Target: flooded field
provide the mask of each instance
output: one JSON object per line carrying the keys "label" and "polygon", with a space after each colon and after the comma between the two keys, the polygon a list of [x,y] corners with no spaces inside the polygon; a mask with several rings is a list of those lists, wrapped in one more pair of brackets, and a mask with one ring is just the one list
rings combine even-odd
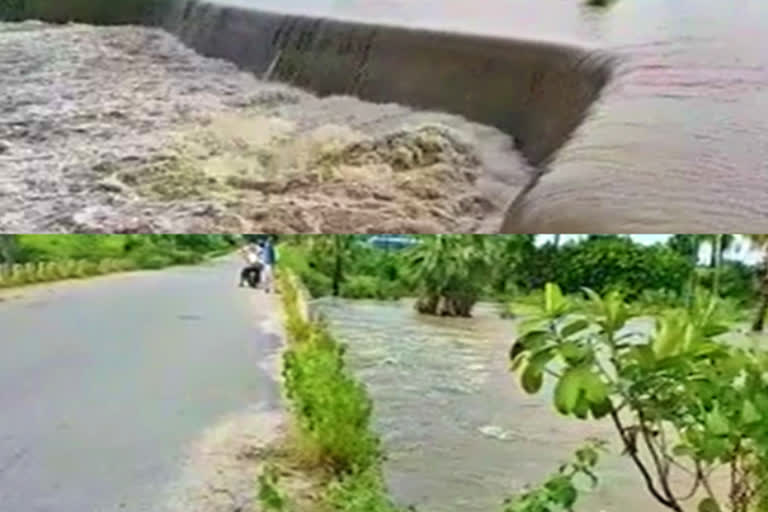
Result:
{"label": "flooded field", "polygon": [[[368,387],[375,404],[375,428],[383,438],[389,457],[385,465],[388,482],[400,504],[415,505],[427,512],[486,512],[499,509],[504,498],[529,483],[535,483],[549,474],[586,438],[598,437],[614,442],[615,438],[611,425],[584,423],[561,417],[553,410],[548,391],[537,397],[525,396],[508,370],[507,353],[515,335],[515,322],[501,319],[492,305],[479,305],[473,319],[443,319],[417,315],[409,302],[340,301],[318,300],[318,308],[327,315],[335,332],[349,345],[348,357],[354,371]],[[611,512],[644,512],[660,510],[648,497],[630,461],[618,457],[615,450],[605,458],[598,471],[604,480],[597,491],[589,496],[580,509]]]}

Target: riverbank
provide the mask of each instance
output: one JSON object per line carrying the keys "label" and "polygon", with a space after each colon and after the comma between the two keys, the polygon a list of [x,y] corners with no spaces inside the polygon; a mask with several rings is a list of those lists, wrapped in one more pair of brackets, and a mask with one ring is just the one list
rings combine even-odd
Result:
{"label": "riverbank", "polygon": [[0,126],[0,230],[8,232],[383,232],[436,232],[496,230],[503,207],[529,179],[529,172],[505,135],[497,130],[445,114],[418,112],[397,105],[366,103],[347,96],[322,99],[295,88],[266,82],[223,61],[201,57],[163,30],[133,27],[58,26],[29,22],[0,25],[0,88],[10,91]]}

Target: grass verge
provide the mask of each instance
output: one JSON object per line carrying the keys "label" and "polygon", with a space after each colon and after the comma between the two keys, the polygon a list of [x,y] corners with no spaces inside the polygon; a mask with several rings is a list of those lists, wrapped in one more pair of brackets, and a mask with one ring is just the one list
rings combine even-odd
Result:
{"label": "grass verge", "polygon": [[[381,469],[382,453],[379,439],[370,429],[372,403],[364,387],[346,369],[344,358],[345,348],[333,337],[324,321],[310,314],[306,299],[307,295],[302,281],[288,269],[279,273],[287,345],[283,358],[283,382],[293,425],[292,443],[306,471],[321,471],[326,476],[324,490],[315,510],[349,512],[397,512],[401,510],[391,501],[385,486]],[[260,482],[263,509],[278,512],[293,512],[297,510],[289,500],[281,495],[277,473],[270,470]]]}
{"label": "grass verge", "polygon": [[225,254],[233,249],[234,240],[214,236],[200,235],[185,236],[117,235],[19,235],[15,250],[19,263],[11,264],[0,264],[0,288],[10,288],[69,279],[77,279],[125,271],[159,269],[176,265],[187,265],[198,264],[211,258]]}

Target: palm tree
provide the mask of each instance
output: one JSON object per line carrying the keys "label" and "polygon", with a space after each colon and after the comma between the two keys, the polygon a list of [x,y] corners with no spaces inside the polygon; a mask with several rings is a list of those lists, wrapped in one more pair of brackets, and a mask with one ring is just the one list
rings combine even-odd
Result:
{"label": "palm tree", "polygon": [[486,237],[478,235],[437,235],[423,238],[422,243],[412,249],[409,259],[409,277],[417,289],[419,297],[415,307],[420,313],[441,316],[471,316],[471,310],[479,298],[492,268]]}
{"label": "palm tree", "polygon": [[759,277],[759,284],[760,302],[757,313],[752,326],[752,330],[756,332],[761,332],[764,328],[765,317],[768,312],[768,234],[752,234],[750,235],[744,235],[751,243],[753,247],[761,251],[763,258],[760,266]]}
{"label": "palm tree", "polygon": [[329,266],[324,264],[325,269],[331,276],[331,286],[333,296],[339,296],[341,292],[341,286],[344,280],[344,265],[348,258],[349,254],[357,235],[347,235],[335,234],[333,235],[320,235],[309,237],[310,245],[310,249],[316,259],[328,262],[327,257],[330,256],[331,261]]}
{"label": "palm tree", "polygon": [[700,237],[700,240],[708,242],[711,248],[709,266],[714,269],[721,263],[725,252],[733,246],[736,240],[735,235],[729,234],[714,234],[710,235],[692,235]]}

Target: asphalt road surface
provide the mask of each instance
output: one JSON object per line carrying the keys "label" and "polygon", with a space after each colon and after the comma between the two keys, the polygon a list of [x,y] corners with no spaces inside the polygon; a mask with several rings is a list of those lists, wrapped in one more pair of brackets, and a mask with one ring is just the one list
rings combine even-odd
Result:
{"label": "asphalt road surface", "polygon": [[158,509],[158,499],[183,466],[185,448],[222,416],[252,407],[270,409],[278,406],[279,388],[262,363],[279,348],[279,338],[262,327],[274,317],[274,304],[262,291],[236,287],[239,262],[225,259],[198,266],[104,277],[80,282],[60,283],[0,296],[0,512],[58,512],[149,511]]}

